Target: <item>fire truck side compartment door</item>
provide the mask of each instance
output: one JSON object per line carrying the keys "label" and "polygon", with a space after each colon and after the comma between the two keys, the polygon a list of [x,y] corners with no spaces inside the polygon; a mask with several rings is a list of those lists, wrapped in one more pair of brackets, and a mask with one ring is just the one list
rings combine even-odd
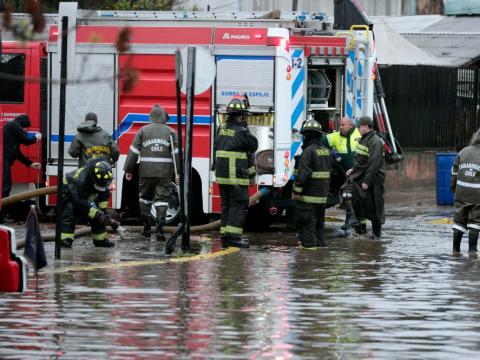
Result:
{"label": "fire truck side compartment door", "polygon": [[274,58],[267,56],[217,56],[216,104],[222,111],[233,95],[240,93],[247,93],[252,108],[257,107],[274,107]]}
{"label": "fire truck side compartment door", "polygon": [[[76,166],[77,160],[73,160],[68,154],[69,147],[77,131],[77,126],[84,121],[85,115],[90,112],[95,112],[98,117],[98,125],[112,135],[115,125],[115,113],[114,109],[115,101],[115,56],[111,54],[77,53],[75,61],[74,83],[67,84],[66,95],[65,134],[65,166],[71,165]],[[52,102],[50,127],[49,131],[50,149],[49,158],[58,161],[59,112],[59,99],[60,85],[58,81],[60,70],[59,53],[53,53],[53,64],[52,75],[54,82],[52,86]]]}

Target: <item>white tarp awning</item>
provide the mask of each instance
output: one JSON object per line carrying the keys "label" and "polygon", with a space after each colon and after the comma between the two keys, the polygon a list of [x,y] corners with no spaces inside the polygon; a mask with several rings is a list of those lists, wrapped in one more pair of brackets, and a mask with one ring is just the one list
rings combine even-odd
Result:
{"label": "white tarp awning", "polygon": [[421,65],[444,66],[452,66],[449,62],[443,59],[436,57],[417,47],[404,38],[394,30],[390,28],[383,18],[377,18],[373,28],[375,36],[375,45],[377,53],[377,62],[381,65]]}

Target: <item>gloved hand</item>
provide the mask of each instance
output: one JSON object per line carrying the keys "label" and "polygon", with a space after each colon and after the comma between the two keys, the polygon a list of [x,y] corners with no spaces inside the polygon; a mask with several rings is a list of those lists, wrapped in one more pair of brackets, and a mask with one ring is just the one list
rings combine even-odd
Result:
{"label": "gloved hand", "polygon": [[39,141],[42,139],[42,134],[40,133],[36,133],[35,136],[36,140]]}
{"label": "gloved hand", "polygon": [[115,231],[116,232],[120,226],[120,223],[117,221],[111,218],[110,218],[108,222],[113,231]]}

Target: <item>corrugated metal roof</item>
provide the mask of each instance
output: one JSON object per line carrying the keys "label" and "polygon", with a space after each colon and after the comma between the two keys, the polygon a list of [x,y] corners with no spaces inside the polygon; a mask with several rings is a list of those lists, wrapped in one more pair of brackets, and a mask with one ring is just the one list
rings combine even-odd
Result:
{"label": "corrugated metal roof", "polygon": [[[469,33],[476,32],[480,33],[480,16],[443,16],[440,20],[426,27],[421,30],[423,32],[443,32],[454,33],[465,32]],[[480,9],[480,1],[477,0],[479,4]],[[408,30],[403,32],[409,32]]]}
{"label": "corrugated metal roof", "polygon": [[402,33],[401,35],[416,46],[438,57],[446,59],[453,65],[458,66],[464,66],[479,58],[480,58],[480,33],[473,33],[469,34],[465,33],[459,33],[455,34],[449,33],[425,33]]}

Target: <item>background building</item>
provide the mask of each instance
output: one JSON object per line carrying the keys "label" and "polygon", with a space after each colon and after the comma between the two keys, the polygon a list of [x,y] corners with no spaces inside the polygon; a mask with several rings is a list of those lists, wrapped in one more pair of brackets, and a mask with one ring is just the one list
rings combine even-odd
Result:
{"label": "background building", "polygon": [[[207,6],[210,5],[210,10],[215,11],[237,11],[241,10],[252,11],[268,11],[277,9],[286,11],[291,10],[294,1],[290,0],[184,0],[184,8],[189,9],[194,7],[199,10],[207,10]],[[380,15],[411,15],[415,13],[416,0],[360,0],[369,16]],[[297,9],[314,12],[324,12],[333,17],[334,0],[297,0]]]}

